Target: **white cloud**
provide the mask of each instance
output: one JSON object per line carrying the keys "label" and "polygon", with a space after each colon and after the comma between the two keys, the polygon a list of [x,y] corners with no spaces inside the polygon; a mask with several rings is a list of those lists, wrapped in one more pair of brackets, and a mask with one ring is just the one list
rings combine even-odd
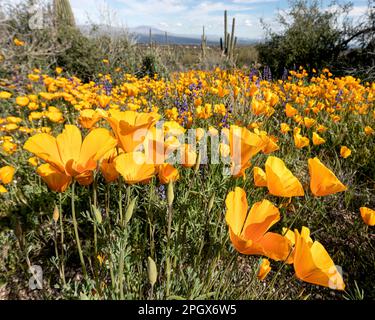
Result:
{"label": "white cloud", "polygon": [[134,14],[141,15],[143,14],[156,16],[157,15],[169,14],[176,13],[181,13],[189,8],[180,0],[147,0],[143,1],[133,0],[118,0],[118,2],[123,4],[126,8],[125,10],[130,14]]}
{"label": "white cloud", "polygon": [[251,27],[253,25],[250,19],[246,19],[244,22],[246,26]]}
{"label": "white cloud", "polygon": [[238,4],[259,4],[271,2],[279,2],[279,0],[234,0],[231,2]]}
{"label": "white cloud", "polygon": [[223,12],[224,10],[233,11],[247,11],[253,9],[250,7],[245,7],[241,5],[232,4],[228,4],[223,2],[217,2],[206,1],[202,2],[193,9],[194,11],[198,11],[202,13],[208,13],[218,11]]}
{"label": "white cloud", "polygon": [[353,6],[352,10],[350,11],[349,16],[356,17],[358,17],[364,15],[367,11],[368,7],[366,6]]}

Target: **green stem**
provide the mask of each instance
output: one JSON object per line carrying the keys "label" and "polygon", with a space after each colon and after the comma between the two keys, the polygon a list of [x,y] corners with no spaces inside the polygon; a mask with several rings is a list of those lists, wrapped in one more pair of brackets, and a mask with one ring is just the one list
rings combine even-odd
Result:
{"label": "green stem", "polygon": [[[58,242],[57,237],[56,223],[54,220],[53,224],[54,224],[53,230],[54,228],[54,243],[55,255],[59,264],[60,260],[60,259],[58,251],[57,242]],[[61,265],[59,267],[60,278],[62,278],[62,274]]]}
{"label": "green stem", "polygon": [[66,285],[65,273],[64,260],[64,230],[63,226],[62,207],[62,195],[63,194],[59,193],[59,219],[60,225],[61,243],[61,269],[63,284]]}
{"label": "green stem", "polygon": [[173,212],[172,210],[172,206],[168,206],[168,220],[167,239],[167,246],[166,265],[166,296],[169,297],[170,293],[170,283],[171,269],[170,254],[171,246],[170,242],[171,238],[171,232],[172,216]]}
{"label": "green stem", "polygon": [[125,251],[123,247],[121,245],[120,250],[121,250],[120,253],[119,271],[119,281],[120,299],[123,300],[124,300],[124,292],[123,285],[124,279],[123,275],[124,271],[124,251]]}
{"label": "green stem", "polygon": [[119,220],[121,226],[123,221],[123,216],[122,199],[122,179],[123,178],[119,177],[119,183],[118,181],[119,191],[119,197],[118,201],[119,205]]}
{"label": "green stem", "polygon": [[85,278],[86,276],[87,278],[87,273],[85,264],[82,251],[79,235],[78,231],[78,227],[75,210],[75,200],[74,202],[75,194],[75,180],[72,185],[71,203],[72,215],[74,229],[77,246],[81,264],[82,266],[82,270]]}
{"label": "green stem", "polygon": [[[96,177],[94,177],[93,188],[93,203],[96,209],[98,209],[97,202],[97,182]],[[96,223],[93,224],[94,240],[94,248],[95,258],[96,258],[98,250],[97,241],[97,228]]]}
{"label": "green stem", "polygon": [[109,263],[110,273],[112,288],[113,291],[116,292],[116,284],[113,268],[113,258],[111,254],[110,262]]}

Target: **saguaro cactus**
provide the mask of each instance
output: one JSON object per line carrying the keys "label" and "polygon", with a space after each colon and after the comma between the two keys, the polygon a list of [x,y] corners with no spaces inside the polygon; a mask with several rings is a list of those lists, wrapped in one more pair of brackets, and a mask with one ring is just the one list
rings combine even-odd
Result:
{"label": "saguaro cactus", "polygon": [[202,58],[205,58],[206,54],[207,44],[207,36],[205,34],[205,28],[203,25],[203,33],[201,37],[201,44]]}
{"label": "saguaro cactus", "polygon": [[235,37],[235,18],[233,18],[232,22],[232,26],[231,33],[228,32],[227,13],[226,9],[224,12],[224,37],[220,39],[220,44],[223,54],[231,60],[234,58],[234,52],[237,42],[237,37]]}
{"label": "saguaro cactus", "polygon": [[54,0],[53,3],[53,9],[55,22],[57,26],[63,26],[74,27],[76,26],[75,21],[74,15],[69,0]]}

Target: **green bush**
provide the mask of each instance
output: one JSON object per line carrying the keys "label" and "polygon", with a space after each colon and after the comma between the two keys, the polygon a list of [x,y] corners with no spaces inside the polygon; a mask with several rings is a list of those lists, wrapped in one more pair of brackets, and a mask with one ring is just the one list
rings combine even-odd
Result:
{"label": "green bush", "polygon": [[65,43],[68,45],[68,49],[67,49],[56,56],[56,65],[63,68],[67,72],[80,78],[86,81],[91,80],[95,75],[98,70],[99,61],[103,60],[103,54],[95,44],[95,42],[90,40],[85,37],[75,28],[66,27],[66,28],[61,29],[59,36],[60,43]]}
{"label": "green bush", "polygon": [[290,69],[301,65],[319,69],[325,67],[330,66],[337,58],[342,49],[340,45],[342,38],[342,34],[341,25],[338,21],[340,16],[348,10],[349,6],[337,7],[331,7],[331,10],[322,10],[318,1],[314,0],[310,1],[304,0],[293,0],[290,4],[290,11],[284,15],[278,15],[278,21],[282,26],[284,31],[278,34],[268,29],[268,39],[265,43],[258,45],[259,56],[262,63],[269,66],[274,73],[280,76],[285,68]]}

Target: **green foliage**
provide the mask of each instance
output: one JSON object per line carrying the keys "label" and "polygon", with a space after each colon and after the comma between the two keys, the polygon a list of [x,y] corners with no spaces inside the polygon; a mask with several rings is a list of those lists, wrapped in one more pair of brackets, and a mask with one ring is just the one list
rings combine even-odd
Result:
{"label": "green foliage", "polygon": [[62,67],[67,73],[76,75],[87,81],[92,79],[98,71],[98,62],[103,59],[103,52],[100,51],[95,42],[88,39],[81,34],[77,29],[69,27],[60,28],[58,40],[62,43],[66,43],[68,47],[65,51],[56,56],[56,66]]}
{"label": "green foliage", "polygon": [[156,75],[158,75],[165,76],[167,71],[166,67],[163,64],[157,52],[153,51],[150,51],[144,55],[142,59],[140,70],[138,74],[141,77],[150,76],[148,77],[152,78]]}
{"label": "green foliage", "polygon": [[259,56],[262,63],[269,66],[274,73],[280,76],[285,68],[292,69],[301,65],[319,69],[331,66],[338,56],[341,50],[340,43],[342,39],[342,33],[338,21],[339,17],[348,10],[348,6],[340,7],[331,7],[333,10],[322,10],[317,0],[293,0],[290,4],[290,11],[284,16],[279,14],[278,21],[282,26],[284,31],[278,34],[268,29],[268,40],[264,43],[258,45]]}

